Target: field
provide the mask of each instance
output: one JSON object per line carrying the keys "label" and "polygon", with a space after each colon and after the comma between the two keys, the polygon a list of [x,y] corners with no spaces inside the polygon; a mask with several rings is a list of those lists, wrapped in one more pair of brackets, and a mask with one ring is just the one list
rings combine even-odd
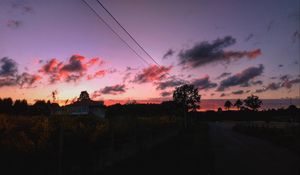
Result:
{"label": "field", "polygon": [[9,174],[19,174],[22,172],[30,172],[30,174],[42,174],[46,173],[55,174],[59,171],[63,171],[68,174],[75,173],[85,170],[95,170],[94,165],[102,161],[104,167],[107,161],[111,161],[110,155],[106,155],[107,159],[103,159],[100,155],[108,150],[121,150],[130,143],[134,143],[136,149],[156,138],[160,137],[177,129],[178,123],[177,119],[169,116],[151,117],[137,117],[133,118],[129,117],[117,117],[111,120],[105,119],[99,119],[91,117],[76,117],[64,116],[42,117],[9,117],[1,115],[0,118],[0,162],[4,168],[4,172],[9,172]]}

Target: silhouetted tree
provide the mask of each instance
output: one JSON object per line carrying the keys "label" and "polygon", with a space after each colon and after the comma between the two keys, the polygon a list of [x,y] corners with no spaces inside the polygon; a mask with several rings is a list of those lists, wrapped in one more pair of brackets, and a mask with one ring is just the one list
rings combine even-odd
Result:
{"label": "silhouetted tree", "polygon": [[86,101],[90,100],[90,99],[89,95],[87,91],[81,91],[80,95],[78,99],[78,101]]}
{"label": "silhouetted tree", "polygon": [[13,101],[11,98],[5,98],[0,101],[1,102],[0,105],[0,112],[3,113],[7,114],[11,114],[12,111]]}
{"label": "silhouetted tree", "polygon": [[42,115],[49,116],[51,112],[51,104],[49,100],[47,103],[43,100],[37,100],[31,108],[31,113],[34,115]]}
{"label": "silhouetted tree", "polygon": [[250,96],[248,96],[247,99],[244,100],[245,106],[249,107],[250,108],[254,111],[257,111],[259,107],[260,108],[262,104],[262,102],[259,98],[258,96],[252,95]]}
{"label": "silhouetted tree", "polygon": [[238,110],[240,110],[243,104],[243,102],[239,99],[238,98],[234,105],[236,107],[237,107]]}
{"label": "silhouetted tree", "polygon": [[227,100],[224,105],[224,107],[228,110],[234,105],[230,102],[232,101]]}
{"label": "silhouetted tree", "polygon": [[218,113],[221,113],[222,112],[222,108],[220,106],[217,110]]}
{"label": "silhouetted tree", "polygon": [[17,100],[14,102],[13,109],[13,113],[16,115],[25,115],[27,114],[28,106],[27,101],[25,100]]}
{"label": "silhouetted tree", "polygon": [[176,88],[173,94],[173,99],[178,105],[182,106],[183,111],[185,120],[185,127],[187,127],[187,117],[186,115],[189,110],[195,111],[200,107],[199,105],[201,96],[198,93],[198,89],[193,86],[195,85],[193,85],[186,84]]}
{"label": "silhouetted tree", "polygon": [[291,117],[292,122],[295,122],[296,121],[297,111],[297,107],[294,105],[290,105],[287,109],[288,112]]}

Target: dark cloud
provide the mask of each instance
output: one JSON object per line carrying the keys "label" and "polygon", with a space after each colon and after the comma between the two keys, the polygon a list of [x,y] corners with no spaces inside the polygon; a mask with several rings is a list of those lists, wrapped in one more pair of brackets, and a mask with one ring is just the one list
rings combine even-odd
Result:
{"label": "dark cloud", "polygon": [[283,81],[289,80],[292,76],[288,74],[284,75],[283,75],[278,78]]}
{"label": "dark cloud", "polygon": [[169,92],[165,91],[163,92],[162,92],[159,94],[163,97],[167,97],[173,94],[171,93],[173,92]]}
{"label": "dark cloud", "polygon": [[242,90],[236,90],[238,91],[233,91],[232,94],[237,95],[243,94],[245,92]]}
{"label": "dark cloud", "polygon": [[255,81],[252,81],[251,84],[256,85],[262,85],[263,83],[263,81],[259,80]]}
{"label": "dark cloud", "polygon": [[157,83],[157,85],[156,89],[160,90],[164,90],[168,88],[176,87],[184,84],[188,82],[185,81],[180,79],[173,78],[171,79],[166,81],[160,82]]}
{"label": "dark cloud", "polygon": [[207,74],[206,76],[198,79],[194,79],[192,82],[192,84],[196,86],[199,90],[206,90],[211,88],[215,88],[217,85],[217,84],[212,82],[209,80],[209,76]]}
{"label": "dark cloud", "polygon": [[132,82],[142,84],[140,83],[144,83],[156,81],[160,81],[166,78],[166,74],[172,69],[172,66],[167,67],[163,66],[152,65],[147,68],[143,69],[142,71],[137,74]]}
{"label": "dark cloud", "polygon": [[221,79],[226,77],[232,74],[229,72],[225,72],[223,73],[216,78],[217,79]]}
{"label": "dark cloud", "polygon": [[171,49],[170,49],[163,55],[163,59],[165,59],[171,56],[175,53],[175,51]]}
{"label": "dark cloud", "polygon": [[234,60],[237,60],[243,58],[241,57],[255,58],[260,55],[261,55],[261,51],[262,50],[258,49],[251,51],[225,51],[224,49],[235,44],[237,40],[230,36],[226,36],[226,37],[219,39],[214,40],[212,43],[210,43],[206,41],[199,43],[195,45],[191,48],[186,50],[181,50],[179,54],[179,59],[180,63],[179,64],[187,68],[189,67],[194,68],[202,66],[210,63],[219,62],[223,61],[224,62],[228,63]]}
{"label": "dark cloud", "polygon": [[234,86],[241,85],[249,84],[249,81],[256,77],[261,75],[263,73],[264,67],[261,63],[258,67],[250,67],[246,69],[239,73],[229,77],[226,79],[222,80],[218,88],[218,91],[222,91],[227,88]]}
{"label": "dark cloud", "polygon": [[272,91],[280,89],[282,87],[281,84],[282,83],[277,83],[274,82],[270,83],[267,85],[268,86],[261,89],[258,89],[254,92],[259,93],[264,92],[269,90],[273,90]]}
{"label": "dark cloud", "polygon": [[107,86],[101,90],[100,89],[101,94],[108,94],[115,95],[120,94],[125,92],[125,86],[124,84],[120,85],[122,84],[116,84],[118,85],[111,86]]}
{"label": "dark cloud", "polygon": [[283,80],[281,86],[287,88],[288,89],[292,88],[293,85],[299,83],[300,83],[300,78],[295,78],[297,79],[291,79],[293,80],[287,79]]}
{"label": "dark cloud", "polygon": [[281,83],[273,83],[275,82],[268,84],[269,85],[265,88],[268,90],[277,90],[281,87],[280,84]]}
{"label": "dark cloud", "polygon": [[0,87],[9,86],[19,86],[22,88],[31,88],[33,84],[37,82],[38,80],[43,79],[38,75],[30,74],[26,72],[21,73],[23,74],[18,74],[18,67],[16,62],[12,59],[5,57],[1,59],[0,60]]}
{"label": "dark cloud", "polygon": [[24,4],[26,3],[21,1],[17,3],[12,3],[11,6],[12,8],[17,10],[23,14],[34,13],[34,9],[32,8],[33,7],[27,4]]}
{"label": "dark cloud", "polygon": [[264,89],[258,89],[254,92],[259,93],[261,93],[267,91]]}
{"label": "dark cloud", "polygon": [[61,69],[61,71],[72,72],[81,72],[85,70],[85,67],[82,62],[85,58],[82,56],[77,55],[73,55],[69,60],[69,63],[64,65]]}
{"label": "dark cloud", "polygon": [[281,64],[279,64],[278,67],[280,67],[280,68],[284,66]]}
{"label": "dark cloud", "polygon": [[33,75],[25,72],[23,73],[22,74],[17,76],[16,80],[18,85],[20,85],[21,88],[28,88],[32,87],[33,84],[39,80],[43,78],[42,77],[38,75]]}
{"label": "dark cloud", "polygon": [[70,82],[77,82],[81,79],[81,75],[75,74],[69,74],[71,75],[67,75],[65,78],[65,82],[69,83]]}
{"label": "dark cloud", "polygon": [[293,85],[300,83],[300,78],[290,79],[293,77],[290,75],[284,75],[279,78],[279,82],[274,82],[267,84],[269,85],[261,89],[257,89],[256,92],[259,93],[264,92],[270,90],[275,91],[273,90],[277,90],[283,88],[290,89],[294,86]]}
{"label": "dark cloud", "polygon": [[129,72],[125,73],[125,74],[122,79],[124,80],[121,82],[125,83],[129,78],[130,80],[131,74],[131,72]]}
{"label": "dark cloud", "polygon": [[34,82],[35,84],[38,80],[43,79],[38,75],[33,75],[25,72],[20,75],[11,76],[7,77],[0,77],[0,87],[9,86],[19,86],[21,88],[34,88]]}
{"label": "dark cloud", "polygon": [[4,57],[0,59],[0,77],[14,76],[16,75],[18,71],[17,64],[14,60],[7,57]]}
{"label": "dark cloud", "polygon": [[273,20],[271,21],[270,21],[267,27],[267,32],[271,31],[271,29],[272,29],[274,24],[274,20]]}
{"label": "dark cloud", "polygon": [[254,37],[254,34],[253,33],[249,34],[245,39],[245,42],[247,42]]}
{"label": "dark cloud", "polygon": [[0,78],[0,89],[1,87],[10,86],[16,86],[17,85],[17,81],[16,81],[15,77],[3,77],[5,78]]}
{"label": "dark cloud", "polygon": [[298,30],[294,32],[292,36],[292,43],[294,43],[298,40],[300,40],[300,33],[298,31]]}
{"label": "dark cloud", "polygon": [[13,29],[19,28],[22,24],[22,21],[18,20],[11,20],[7,21],[7,22],[6,26]]}
{"label": "dark cloud", "polygon": [[225,95],[227,94],[223,93],[219,95],[221,96],[219,97],[222,97],[227,96]]}
{"label": "dark cloud", "polygon": [[133,68],[129,66],[125,68],[127,69],[125,70],[126,72],[131,71],[139,70],[137,68]]}

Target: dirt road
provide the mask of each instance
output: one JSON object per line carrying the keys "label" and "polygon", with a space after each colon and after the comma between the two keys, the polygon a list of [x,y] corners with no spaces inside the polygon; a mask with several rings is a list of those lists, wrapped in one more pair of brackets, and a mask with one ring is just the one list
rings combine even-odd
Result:
{"label": "dirt road", "polygon": [[237,133],[232,130],[233,123],[223,123],[220,122],[216,123],[209,123],[209,133],[211,144],[211,148],[214,155],[214,166],[213,175],[223,175],[227,174],[234,175],[268,175],[266,174],[275,175],[299,175],[300,173],[299,169],[300,165],[299,158],[298,156],[283,148],[278,147],[263,140],[256,138],[250,137]]}

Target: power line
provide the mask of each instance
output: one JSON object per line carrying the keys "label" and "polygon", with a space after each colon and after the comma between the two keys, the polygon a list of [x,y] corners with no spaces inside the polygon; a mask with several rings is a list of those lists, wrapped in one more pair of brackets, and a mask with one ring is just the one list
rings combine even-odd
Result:
{"label": "power line", "polygon": [[138,56],[138,58],[139,58],[148,65],[151,65],[140,55],[125,41],[111,26],[96,12],[94,8],[91,7],[89,3],[86,2],[86,0],[82,0],[87,7],[93,11],[93,12],[101,21],[102,22],[116,35],[117,35],[120,40]]}
{"label": "power line", "polygon": [[[117,32],[101,17],[86,1],[87,0],[82,0],[96,15],[113,33],[117,35],[120,40],[125,43],[128,47],[129,48],[141,59],[147,64],[150,65],[147,61],[132,48]],[[114,20],[129,36],[138,46],[156,65],[161,66],[144,48],[136,41],[133,37],[118,21],[105,7],[99,0],[96,1],[101,5],[101,6]],[[165,74],[171,77],[171,76],[167,71]]]}
{"label": "power line", "polygon": [[119,22],[106,8],[99,0],[96,1],[102,6],[102,7],[113,19],[129,36],[139,47],[153,62],[159,66],[161,65],[146,51],[133,37]]}

